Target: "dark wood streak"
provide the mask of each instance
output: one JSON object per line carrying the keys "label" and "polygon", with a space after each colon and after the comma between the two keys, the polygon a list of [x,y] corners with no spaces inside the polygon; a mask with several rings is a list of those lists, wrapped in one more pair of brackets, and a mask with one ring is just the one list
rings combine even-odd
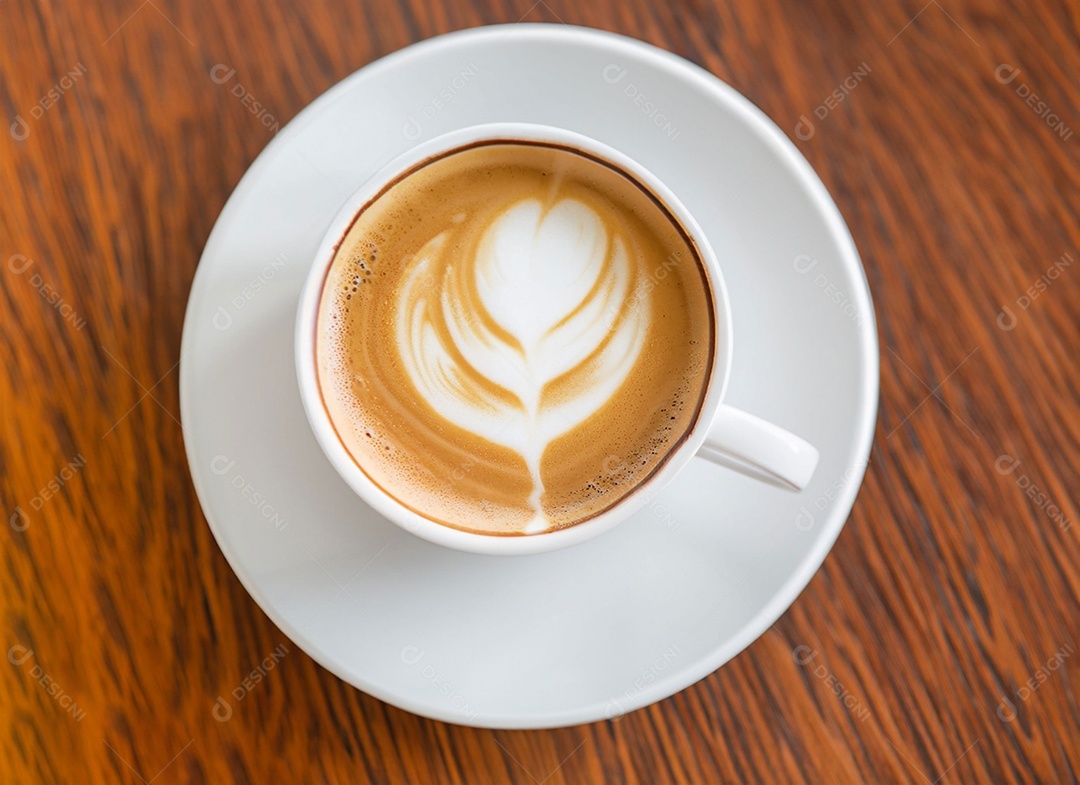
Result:
{"label": "dark wood streak", "polygon": [[[883,5],[769,0],[758,3],[528,0],[270,3],[44,3],[0,2],[0,102],[7,125],[20,113],[32,124],[26,141],[0,137],[0,515],[0,653],[19,645],[34,650],[26,664],[0,663],[0,782],[376,782],[545,783],[774,782],[1075,782],[1080,769],[1078,671],[1080,427],[1080,135],[1063,141],[1015,91],[1023,81],[1074,131],[1080,130],[1080,6],[1049,1],[911,0]],[[520,21],[584,24],[629,34],[689,57],[748,95],[788,133],[863,61],[872,72],[798,144],[834,195],[856,238],[876,301],[882,353],[881,412],[872,460],[852,518],[819,575],[773,628],[722,670],[667,701],[612,722],[545,732],[490,732],[426,721],[355,691],[294,648],[225,723],[212,718],[213,704],[285,638],[246,595],[212,539],[187,476],[175,371],[186,299],[202,247],[229,193],[271,135],[229,91],[241,82],[282,126],[338,79],[413,40],[467,26]],[[29,110],[78,62],[88,72],[37,120]],[[1066,252],[1075,260],[1026,310],[1015,301]],[[76,330],[30,284],[36,272],[87,322]],[[39,510],[29,502],[78,453],[87,463]],[[78,722],[34,679],[37,665],[87,712]],[[871,713],[860,721],[813,668],[819,663]],[[1066,645],[1074,650],[1025,701],[1015,694]],[[1074,524],[1065,531],[1017,483],[1023,475]],[[217,86],[208,74],[218,62],[236,70],[234,81]],[[35,260],[33,270],[18,276],[6,266],[13,253]],[[1005,332],[995,322],[1002,304],[1015,310],[1017,327]],[[1021,69],[1016,82],[1001,85],[994,71],[1003,62]],[[18,505],[31,514],[25,531],[5,523]],[[1002,453],[1022,461],[1013,475],[994,470]],[[800,644],[819,652],[809,667],[792,656]],[[1011,694],[1016,719],[999,719],[998,703]]]}

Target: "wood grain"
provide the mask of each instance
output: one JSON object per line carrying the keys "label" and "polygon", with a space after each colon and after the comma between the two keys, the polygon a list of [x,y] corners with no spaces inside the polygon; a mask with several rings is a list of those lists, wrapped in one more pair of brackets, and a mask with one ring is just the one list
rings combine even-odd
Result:
{"label": "wood grain", "polygon": [[[667,782],[1076,782],[1080,774],[1080,509],[1080,415],[1080,138],[1051,125],[1080,129],[1080,5],[1052,0],[908,0],[886,3],[599,0],[487,0],[186,3],[170,0],[87,3],[8,0],[0,5],[0,107],[15,130],[0,135],[0,508],[4,513],[0,598],[0,782],[652,783]],[[669,700],[614,721],[547,732],[489,732],[430,722],[371,699],[328,674],[290,644],[245,593],[212,540],[188,478],[178,414],[176,366],[186,298],[202,247],[226,198],[273,131],[208,76],[215,63],[227,64],[281,125],[331,84],[382,55],[438,33],[481,24],[519,21],[583,24],[630,34],[690,58],[745,93],[793,136],[803,115],[816,125],[796,140],[835,197],[860,247],[876,302],[882,354],[881,410],[870,470],[849,523],[818,576],[775,627],[722,670]],[[290,651],[227,723],[212,720],[213,702],[281,644]],[[845,79],[865,64],[867,75],[845,94]]]}

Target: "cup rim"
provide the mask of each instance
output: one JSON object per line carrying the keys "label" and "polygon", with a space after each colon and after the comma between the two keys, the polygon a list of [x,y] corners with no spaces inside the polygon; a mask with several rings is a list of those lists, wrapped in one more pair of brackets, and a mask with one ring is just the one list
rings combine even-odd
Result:
{"label": "cup rim", "polygon": [[[428,541],[462,551],[496,555],[535,554],[568,547],[609,531],[648,503],[700,450],[725,393],[730,377],[733,342],[730,303],[719,262],[701,227],[674,193],[648,169],[611,146],[580,133],[566,129],[534,123],[500,122],[474,125],[448,132],[409,148],[372,175],[347,198],[324,232],[301,291],[294,331],[296,376],[307,420],[325,456],[352,491],[389,521]],[[478,143],[524,141],[562,145],[599,157],[643,184],[674,216],[696,249],[707,277],[713,306],[714,333],[712,365],[698,415],[682,441],[650,477],[613,506],[580,523],[560,529],[529,535],[501,535],[466,531],[430,519],[405,506],[371,480],[343,444],[325,408],[317,374],[315,346],[318,309],[327,276],[337,250],[362,207],[404,173],[431,158]]]}

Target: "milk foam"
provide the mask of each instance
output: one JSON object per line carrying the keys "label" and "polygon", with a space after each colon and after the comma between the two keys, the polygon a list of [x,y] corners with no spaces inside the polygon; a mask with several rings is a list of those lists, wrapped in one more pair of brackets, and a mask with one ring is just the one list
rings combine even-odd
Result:
{"label": "milk foam", "polygon": [[457,151],[405,175],[364,208],[343,237],[327,277],[319,307],[316,352],[323,403],[343,446],[370,480],[411,511],[454,528],[493,535],[521,535],[576,525],[614,506],[649,479],[685,439],[700,410],[712,362],[714,323],[707,280],[696,250],[654,197],[618,170],[567,149],[508,141]]}
{"label": "milk foam", "polygon": [[[534,534],[552,526],[540,503],[544,489],[539,467],[545,448],[556,438],[581,424],[612,399],[638,360],[650,323],[649,297],[630,258],[626,239],[607,227],[591,207],[575,199],[563,199],[548,208],[535,198],[512,203],[496,214],[471,255],[457,253],[443,232],[427,243],[413,261],[399,296],[395,335],[405,369],[422,399],[445,419],[489,441],[516,451],[524,458],[534,482],[530,502],[535,514],[524,530]],[[543,396],[547,385],[573,371],[578,373],[573,393],[552,401]],[[511,395],[495,394],[492,385]]]}

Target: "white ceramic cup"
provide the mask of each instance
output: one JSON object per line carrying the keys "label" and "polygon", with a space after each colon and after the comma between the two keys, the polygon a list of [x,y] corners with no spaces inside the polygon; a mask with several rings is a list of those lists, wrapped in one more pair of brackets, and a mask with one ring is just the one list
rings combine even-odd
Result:
{"label": "white ceramic cup", "polygon": [[[576,544],[611,529],[648,503],[693,457],[701,457],[756,478],[793,490],[800,490],[809,482],[819,459],[815,447],[778,426],[722,403],[730,374],[733,340],[729,300],[718,260],[700,227],[672,192],[644,167],[608,146],[572,131],[532,124],[498,122],[457,130],[423,143],[404,153],[363,184],[346,202],[330,224],[320,244],[300,298],[295,333],[296,370],[303,404],[316,438],[332,465],[357,495],[392,522],[429,541],[465,551],[499,555],[534,554]],[[358,212],[388,185],[419,164],[440,154],[488,140],[549,142],[585,152],[605,160],[649,189],[680,223],[697,248],[710,280],[715,316],[714,358],[704,402],[686,439],[650,478],[611,508],[575,526],[537,534],[514,536],[470,533],[430,520],[407,508],[370,480],[349,454],[336,433],[323,404],[317,377],[315,350],[317,317],[323,286],[337,248]]]}

